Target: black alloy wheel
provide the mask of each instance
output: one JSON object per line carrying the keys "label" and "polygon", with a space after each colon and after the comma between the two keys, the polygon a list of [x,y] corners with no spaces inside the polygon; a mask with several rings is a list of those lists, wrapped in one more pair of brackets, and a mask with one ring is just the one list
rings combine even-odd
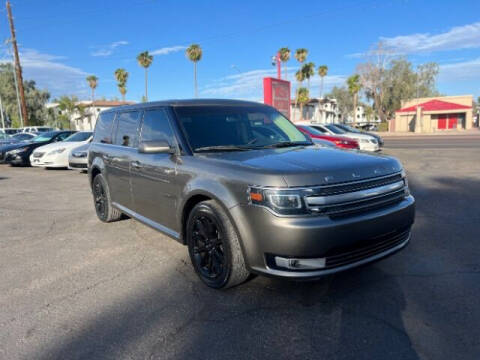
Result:
{"label": "black alloy wheel", "polygon": [[105,189],[101,180],[98,176],[94,179],[93,188],[93,192],[95,208],[97,213],[97,216],[102,220],[106,218],[106,213],[107,199]]}

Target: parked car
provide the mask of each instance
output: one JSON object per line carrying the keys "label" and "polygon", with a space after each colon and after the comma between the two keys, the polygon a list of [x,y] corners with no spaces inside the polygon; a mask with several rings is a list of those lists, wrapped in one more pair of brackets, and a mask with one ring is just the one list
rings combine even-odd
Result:
{"label": "parked car", "polygon": [[81,132],[77,132],[71,135],[61,142],[55,142],[36,148],[30,156],[30,164],[35,167],[56,168],[68,168],[69,164],[69,154],[71,150],[81,145],[83,145],[89,142],[92,136],[92,132],[83,131]]}
{"label": "parked car", "polygon": [[2,132],[8,135],[13,135],[22,131],[22,129],[18,128],[2,128],[1,130],[0,128],[0,133]]}
{"label": "parked car", "polygon": [[0,134],[0,145],[12,144],[17,143],[24,141],[28,141],[34,138],[36,135],[28,133],[19,133],[12,135]]}
{"label": "parked car", "polygon": [[336,146],[343,149],[360,149],[357,141],[345,137],[326,135],[318,130],[312,127],[305,125],[297,125],[297,129],[299,129],[302,133],[306,134],[313,139],[321,139],[330,142]]}
{"label": "parked car", "polygon": [[367,151],[373,151],[371,152],[379,151],[380,149],[378,142],[374,137],[368,135],[362,134],[347,133],[347,132],[341,129],[336,127],[332,124],[325,124],[310,123],[304,124],[314,128],[325,134],[336,136],[348,137],[357,141],[359,145],[360,150]]}
{"label": "parked car", "polygon": [[90,141],[80,146],[71,150],[69,154],[69,169],[83,171],[87,171],[88,167],[88,150],[90,146]]}
{"label": "parked car", "polygon": [[399,161],[392,157],[313,146],[312,141],[274,108],[259,103],[227,100],[185,100],[145,103],[106,110],[99,115],[93,139],[88,152],[89,176],[96,213],[100,221],[109,222],[119,219],[123,213],[140,221],[188,246],[189,255],[196,273],[205,284],[214,288],[227,288],[243,282],[253,273],[293,279],[309,279],[349,269],[390,255],[406,246],[410,239],[410,229],[414,219],[414,198],[410,195],[405,174]]}
{"label": "parked car", "polygon": [[[39,147],[50,143],[62,141],[76,131],[67,131],[55,131],[43,133],[35,137],[31,141],[8,145],[4,151],[5,154],[4,157],[5,162],[13,166],[30,166],[30,162],[29,158],[31,154],[35,149]],[[0,147],[0,157],[2,150]]]}
{"label": "parked car", "polygon": [[38,126],[31,126],[29,127],[24,127],[22,130],[22,132],[29,133],[35,132],[36,133],[40,133],[47,132],[56,131],[56,129],[52,127]]}
{"label": "parked car", "polygon": [[360,130],[348,125],[344,124],[334,124],[334,126],[343,130],[350,133],[359,134],[365,134],[373,137],[377,139],[378,143],[381,148],[384,144],[382,137],[376,134]]}

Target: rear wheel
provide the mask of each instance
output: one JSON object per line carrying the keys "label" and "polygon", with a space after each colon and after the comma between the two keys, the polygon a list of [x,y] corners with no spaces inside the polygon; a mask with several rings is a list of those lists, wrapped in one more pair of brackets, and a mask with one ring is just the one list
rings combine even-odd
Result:
{"label": "rear wheel", "polygon": [[193,208],[189,216],[186,228],[186,234],[189,253],[194,269],[203,282],[207,285],[213,288],[226,288],[235,286],[247,280],[250,274],[246,267],[238,236],[231,222],[219,204],[213,200],[209,200],[198,204]]}
{"label": "rear wheel", "polygon": [[97,174],[93,180],[92,186],[92,190],[97,217],[104,222],[110,222],[118,220],[121,218],[122,214],[119,210],[114,208],[111,203],[110,192],[107,184],[102,174]]}

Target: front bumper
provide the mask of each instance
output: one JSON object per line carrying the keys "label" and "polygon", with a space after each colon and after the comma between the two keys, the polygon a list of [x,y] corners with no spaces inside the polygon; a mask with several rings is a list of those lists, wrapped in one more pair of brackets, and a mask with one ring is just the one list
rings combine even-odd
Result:
{"label": "front bumper", "polygon": [[68,166],[68,162],[67,157],[62,154],[56,155],[43,155],[42,157],[38,158],[34,157],[34,153],[29,157],[31,166],[38,167],[61,168],[67,168]]}
{"label": "front bumper", "polygon": [[[296,279],[304,279],[315,278],[345,270],[371,262],[392,254],[406,246],[410,238],[410,229],[414,221],[415,209],[413,196],[409,196],[400,202],[385,208],[354,216],[338,219],[331,219],[327,216],[287,217],[279,217],[264,208],[248,205],[239,205],[229,209],[237,226],[247,264],[252,272],[273,276]],[[315,260],[326,259],[327,264],[324,268],[292,270],[278,265],[274,258]]]}
{"label": "front bumper", "polygon": [[24,165],[29,165],[28,156],[28,155],[20,153],[18,154],[13,154],[7,153],[5,157],[5,163],[7,163],[11,165],[21,166]]}
{"label": "front bumper", "polygon": [[77,157],[70,155],[69,158],[69,168],[75,170],[85,171],[88,170],[88,158],[86,157]]}
{"label": "front bumper", "polygon": [[380,151],[380,147],[378,143],[376,144],[370,142],[366,143],[362,142],[359,142],[359,146],[360,150],[374,152]]}

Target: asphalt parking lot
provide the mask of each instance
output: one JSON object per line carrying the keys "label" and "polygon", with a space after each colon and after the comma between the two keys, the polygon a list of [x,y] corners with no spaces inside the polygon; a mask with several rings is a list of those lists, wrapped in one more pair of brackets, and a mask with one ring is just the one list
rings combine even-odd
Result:
{"label": "asphalt parking lot", "polygon": [[417,200],[417,215],[411,243],[405,250],[383,261],[315,282],[291,282],[258,277],[245,284],[226,291],[210,290],[199,282],[190,265],[186,248],[133,220],[125,220],[110,224],[99,223],[95,215],[86,176],[77,172],[0,166],[0,359],[393,359],[480,359],[480,137],[465,143],[456,139],[438,140],[387,139],[385,153],[395,155],[402,160],[408,173],[412,192]]}

